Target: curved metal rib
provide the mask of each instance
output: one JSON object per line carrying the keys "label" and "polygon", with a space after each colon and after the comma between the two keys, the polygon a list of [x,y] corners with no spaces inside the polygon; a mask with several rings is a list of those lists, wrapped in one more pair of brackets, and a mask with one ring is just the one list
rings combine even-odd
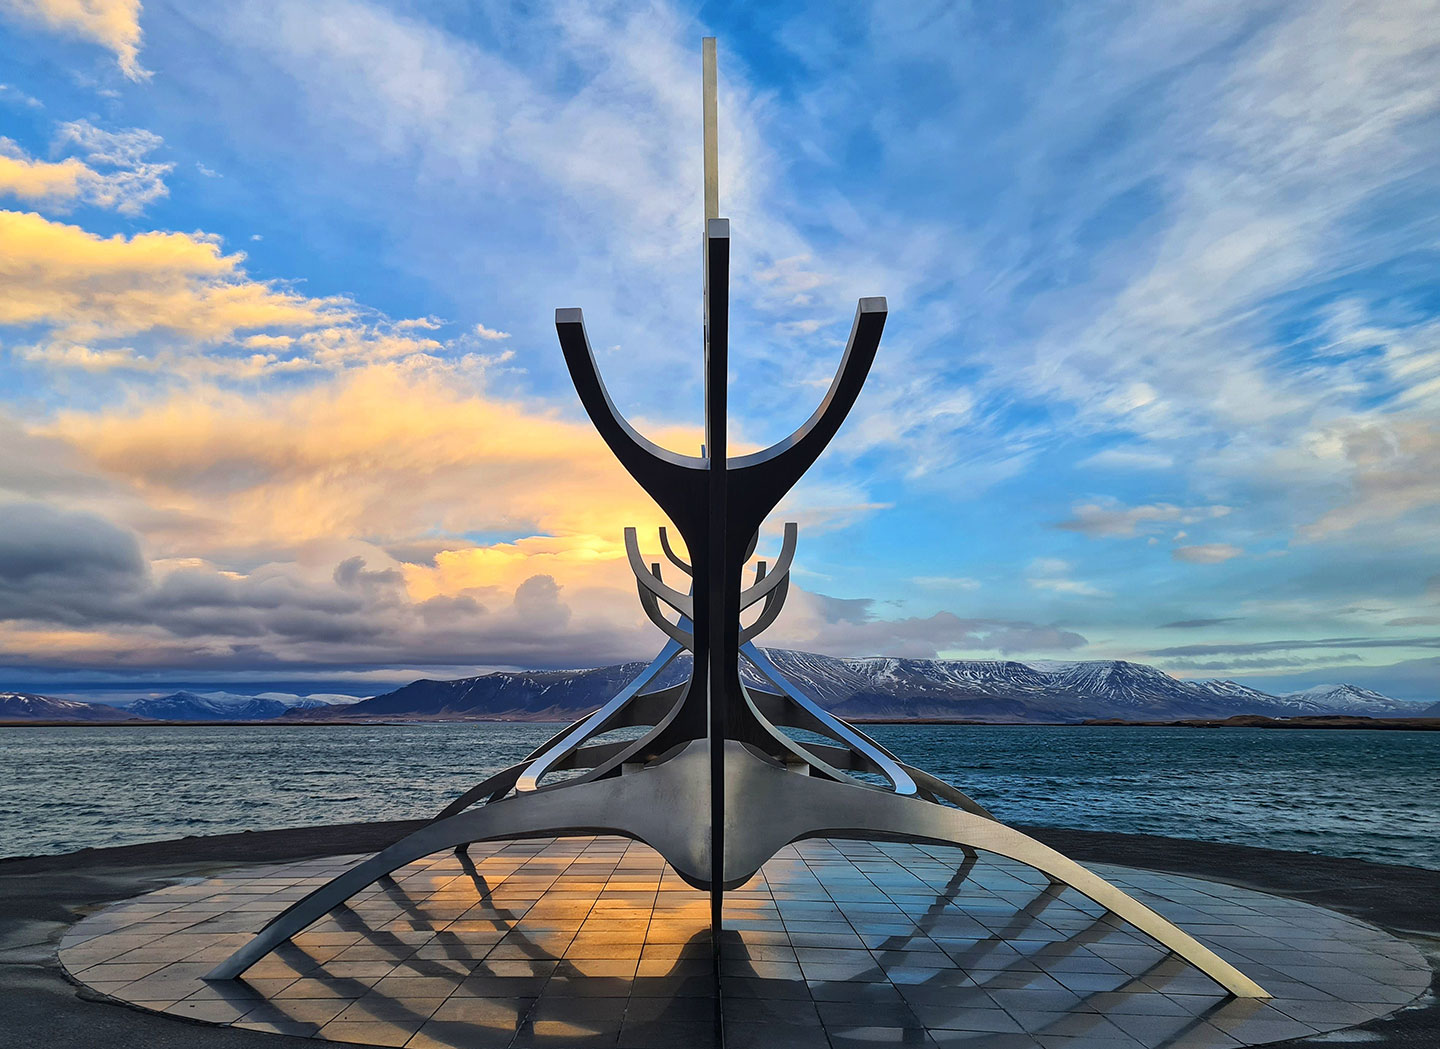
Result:
{"label": "curved metal rib", "polygon": [[916,793],[916,785],[913,779],[899,762],[885,750],[842,720],[819,707],[790,683],[773,664],[766,655],[750,642],[740,645],[740,652],[762,676],[810,715],[827,726],[833,736],[874,762],[891,782],[896,795],[912,795]]}
{"label": "curved metal rib", "polygon": [[680,530],[688,543],[696,533],[703,507],[708,460],[680,454],[661,447],[640,434],[617,410],[600,375],[584,326],[581,309],[556,309],[556,330],[571,378],[584,408],[604,441],[624,467]]}
{"label": "curved metal rib", "polygon": [[[969,813],[987,819],[998,819],[989,810],[950,783],[902,762],[901,766],[915,781],[918,788],[917,797],[929,803],[949,802]],[[846,755],[850,756],[853,763],[863,765],[862,756],[848,748],[806,743],[805,748],[823,758],[836,767],[844,768]],[[861,771],[871,771],[862,766]]]}
{"label": "curved metal rib", "polygon": [[798,525],[793,522],[787,522],[784,526],[782,549],[770,572],[750,587],[742,591],[740,605],[742,611],[750,607],[763,598],[788,577],[796,549],[798,534]]}
{"label": "curved metal rib", "polygon": [[377,880],[411,862],[444,849],[487,840],[544,837],[574,833],[615,833],[644,840],[647,819],[677,819],[682,812],[695,811],[704,798],[684,798],[684,808],[673,807],[681,798],[656,797],[651,791],[672,777],[634,775],[569,787],[563,792],[534,792],[475,809],[426,825],[299,900],[267,924],[257,936],[206,975],[205,980],[236,979],[267,954]]}
{"label": "curved metal rib", "polygon": [[[1075,889],[1191,963],[1236,997],[1269,998],[1263,988],[1172,923],[1094,873],[1014,828],[957,810],[788,772],[756,757],[747,747],[729,740],[726,749],[724,792],[732,818],[752,831],[727,847],[720,873],[727,888],[743,883],[786,844],[807,838],[836,837],[923,842],[981,849],[1017,860]],[[527,838],[584,833],[614,833],[645,842],[655,848],[687,882],[704,888],[711,873],[710,828],[686,818],[705,804],[709,786],[708,744],[695,740],[671,757],[635,774],[519,796],[429,824],[324,885],[277,916],[255,938],[208,974],[206,980],[234,979],[275,948],[384,875],[425,856],[457,845],[502,838]]]}
{"label": "curved metal rib", "polygon": [[813,463],[833,437],[852,408],[867,377],[880,341],[887,313],[886,300],[882,297],[860,298],[841,363],[823,400],[808,420],[787,438],[761,451],[728,460],[727,466],[737,487],[744,486],[750,490],[752,503],[758,506],[768,501],[759,516],[763,517]]}
{"label": "curved metal rib", "polygon": [[540,779],[568,752],[581,746],[588,737],[605,730],[605,722],[616,714],[665,669],[684,648],[680,643],[672,638],[661,650],[650,664],[608,702],[572,727],[562,738],[550,746],[524,769],[517,779],[515,789],[523,794],[538,789]]}
{"label": "curved metal rib", "polygon": [[685,705],[691,683],[687,682],[649,695],[657,700],[667,696],[673,697],[670,707],[646,734],[635,740],[622,743],[621,747],[601,763],[591,768],[581,776],[550,785],[541,785],[533,794],[543,793],[565,789],[604,778],[621,769],[624,765],[654,754],[656,742],[662,737]]}
{"label": "curved metal rib", "polygon": [[586,719],[582,717],[553,735],[533,751],[523,760],[471,787],[445,807],[432,821],[450,817],[468,808],[482,798],[492,801],[498,800],[513,789],[516,781],[528,764]]}
{"label": "curved metal rib", "polygon": [[663,552],[669,561],[687,575],[694,575],[691,565],[677,555],[671,546],[668,535],[668,529],[664,526],[660,526],[658,530],[659,534],[659,541]]}
{"label": "curved metal rib", "polygon": [[782,611],[785,598],[788,593],[789,578],[787,573],[781,580],[777,587],[771,590],[765,597],[765,605],[754,623],[741,629],[739,639],[741,645],[747,644],[771,625]]}
{"label": "curved metal rib", "polygon": [[793,776],[751,755],[742,745],[727,745],[727,808],[737,825],[754,827],[753,834],[732,839],[725,856],[725,884],[751,875],[785,844],[806,838],[831,837],[920,842],[973,847],[1017,860],[1076,890],[1191,963],[1236,997],[1269,998],[1264,989],[1174,924],[1085,867],[1014,828],[955,809],[806,776]]}
{"label": "curved metal rib", "polygon": [[704,470],[708,460],[674,452],[652,442],[637,431],[616,408],[601,377],[585,330],[582,310],[578,308],[560,308],[555,311],[555,322],[560,343],[573,383],[590,418],[614,454],[628,467],[632,461],[652,460],[683,469]]}
{"label": "curved metal rib", "polygon": [[[676,624],[672,624],[664,615],[654,595],[641,586],[637,585],[637,592],[642,608],[651,622],[664,632],[673,642],[677,642],[685,648],[693,651],[695,644],[693,629],[687,632]],[[687,616],[681,615],[680,623],[690,622]]]}
{"label": "curved metal rib", "polygon": [[788,737],[769,720],[756,702],[750,690],[742,683],[741,688],[747,707],[762,729],[786,752],[803,765],[829,779],[866,790],[878,790],[884,788],[855,779],[838,767],[826,761],[804,745]]}
{"label": "curved metal rib", "polygon": [[[747,688],[746,693],[754,707],[768,723],[768,730],[784,748],[796,754],[796,748],[804,752],[806,761],[813,757],[833,768],[853,772],[863,772],[885,775],[885,770],[865,753],[848,747],[825,723],[813,717],[783,694],[756,688]],[[814,733],[831,741],[834,746],[808,741],[794,740],[782,731],[786,727]],[[890,753],[877,745],[877,749],[888,755]],[[921,790],[916,796],[926,797]],[[897,760],[902,768],[908,768]],[[866,788],[872,784],[862,783]]]}
{"label": "curved metal rib", "polygon": [[633,527],[625,527],[624,532],[624,542],[630,566],[640,585],[673,608],[683,616],[693,617],[693,601],[691,597],[663,583],[645,564],[638,547],[637,530]]}

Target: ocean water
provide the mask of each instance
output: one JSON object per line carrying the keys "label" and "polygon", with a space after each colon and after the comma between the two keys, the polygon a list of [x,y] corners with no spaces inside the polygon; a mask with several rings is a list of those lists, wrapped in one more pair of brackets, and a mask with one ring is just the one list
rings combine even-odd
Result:
{"label": "ocean water", "polygon": [[[1440,733],[1392,731],[1022,727],[883,725],[866,729],[904,760],[954,783],[1009,822],[1156,834],[1360,858],[1440,869]],[[416,818],[435,813],[463,789],[523,757],[557,729],[555,725],[471,723],[381,726],[54,728],[0,728],[0,856],[33,855],[198,835],[342,822]]]}

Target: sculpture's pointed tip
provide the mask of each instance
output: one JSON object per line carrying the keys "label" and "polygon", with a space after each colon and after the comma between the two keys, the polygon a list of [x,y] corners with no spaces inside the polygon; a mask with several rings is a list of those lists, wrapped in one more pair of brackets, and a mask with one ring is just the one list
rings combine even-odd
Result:
{"label": "sculpture's pointed tip", "polygon": [[579,324],[583,323],[583,311],[579,308],[557,308],[555,312],[555,322],[557,325],[564,324]]}
{"label": "sculpture's pointed tip", "polygon": [[875,313],[884,314],[888,313],[887,299],[883,296],[876,296],[872,297],[864,297],[859,300],[859,312],[864,313]]}

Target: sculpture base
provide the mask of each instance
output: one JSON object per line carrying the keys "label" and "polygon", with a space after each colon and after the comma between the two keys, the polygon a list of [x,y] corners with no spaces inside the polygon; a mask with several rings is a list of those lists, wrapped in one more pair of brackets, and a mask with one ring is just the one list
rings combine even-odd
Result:
{"label": "sculpture base", "polygon": [[[1408,1004],[1429,985],[1430,971],[1413,947],[1358,921],[1318,908],[1208,881],[1104,866],[1101,873],[1263,980],[1275,998],[1268,1002],[1229,1000],[1213,983],[1071,890],[1057,889],[1033,869],[986,855],[968,865],[959,849],[818,839],[786,848],[728,899],[720,978],[728,1043],[800,1046],[931,1038],[943,1044],[966,1044],[1005,1031],[1016,1046],[1075,1035],[1118,1048],[1255,1044],[1358,1024]],[[713,1044],[714,990],[707,897],[682,882],[650,848],[615,837],[474,845],[470,867],[448,851],[406,866],[256,965],[245,981],[205,985],[201,975],[285,906],[355,861],[338,858],[232,870],[218,877],[176,885],[103,910],[72,928],[59,956],[73,978],[96,991],[147,1009],[210,1023],[373,1044],[428,1046]]]}

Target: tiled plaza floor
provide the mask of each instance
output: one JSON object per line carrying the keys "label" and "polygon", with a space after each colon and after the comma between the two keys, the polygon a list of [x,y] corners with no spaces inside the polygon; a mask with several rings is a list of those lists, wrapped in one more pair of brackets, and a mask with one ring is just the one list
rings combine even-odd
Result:
{"label": "tiled plaza floor", "polygon": [[[1019,1049],[1227,1049],[1351,1026],[1402,1007],[1428,988],[1431,972],[1415,948],[1369,926],[1330,911],[1217,883],[1115,867],[1096,869],[1221,953],[1276,996],[1268,1002],[1230,1000],[1206,978],[1072,890],[1055,890],[1033,869],[983,854],[977,863],[953,848],[811,840],[783,850],[746,887],[728,894],[720,979],[725,1046],[773,1049],[829,1049],[889,1045]],[[648,846],[600,836],[473,846],[468,863],[447,852],[410,865],[356,897],[234,982],[207,984],[200,978],[277,912],[359,859],[344,857],[239,869],[206,881],[173,886],[106,909],[74,926],[62,945],[61,961],[76,980],[119,1000],[193,1021],[415,1049],[713,1046],[716,1010],[706,895],[686,886]]]}

